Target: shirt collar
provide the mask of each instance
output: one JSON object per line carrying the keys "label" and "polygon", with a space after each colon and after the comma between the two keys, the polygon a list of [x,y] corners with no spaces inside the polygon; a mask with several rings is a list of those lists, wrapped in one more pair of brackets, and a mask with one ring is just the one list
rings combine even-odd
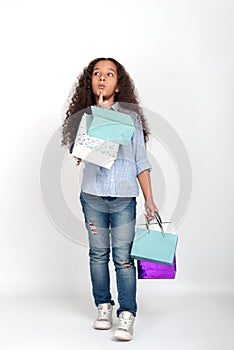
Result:
{"label": "shirt collar", "polygon": [[119,103],[117,102],[116,102],[111,106],[111,110],[112,109],[116,111],[118,111],[119,107]]}

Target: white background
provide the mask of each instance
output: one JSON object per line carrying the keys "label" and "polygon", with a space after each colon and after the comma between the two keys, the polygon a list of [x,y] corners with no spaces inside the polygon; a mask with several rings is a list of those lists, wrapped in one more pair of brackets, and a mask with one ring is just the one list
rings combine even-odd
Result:
{"label": "white background", "polygon": [[180,236],[178,251],[178,273],[175,281],[150,281],[141,284],[141,293],[148,288],[153,294],[157,291],[164,293],[234,293],[233,256],[233,178],[234,174],[233,155],[233,64],[234,60],[233,37],[233,2],[227,0],[199,1],[195,0],[129,1],[54,1],[26,1],[1,0],[0,5],[1,61],[0,69],[1,123],[1,196],[0,295],[90,295],[87,249],[64,237],[51,223],[43,207],[40,189],[40,165],[45,148],[51,137],[61,124],[63,106],[76,77],[91,60],[97,57],[114,57],[123,64],[135,82],[143,106],[156,112],[168,121],[183,141],[189,155],[193,170],[193,195],[187,215],[178,229]]}

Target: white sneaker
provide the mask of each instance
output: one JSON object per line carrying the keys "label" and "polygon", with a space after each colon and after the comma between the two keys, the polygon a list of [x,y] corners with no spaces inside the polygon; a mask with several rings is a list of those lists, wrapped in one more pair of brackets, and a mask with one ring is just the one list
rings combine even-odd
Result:
{"label": "white sneaker", "polygon": [[118,322],[118,326],[114,333],[114,337],[119,340],[131,340],[133,335],[133,326],[135,318],[130,311],[124,311],[119,314]]}
{"label": "white sneaker", "polygon": [[103,304],[99,304],[98,307],[98,316],[93,325],[94,328],[97,329],[101,329],[103,330],[110,329],[112,325],[112,311],[113,307],[110,303],[107,303]]}

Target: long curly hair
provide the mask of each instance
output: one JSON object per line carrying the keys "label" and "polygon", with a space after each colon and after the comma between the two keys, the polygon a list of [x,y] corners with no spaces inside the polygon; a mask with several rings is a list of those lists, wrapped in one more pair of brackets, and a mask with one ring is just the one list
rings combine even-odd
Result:
{"label": "long curly hair", "polygon": [[[97,58],[91,61],[88,66],[84,68],[83,72],[78,77],[74,88],[75,90],[69,102],[69,106],[66,112],[66,116],[63,122],[62,129],[62,137],[61,144],[70,147],[73,145],[81,118],[84,112],[90,113],[90,107],[96,104],[95,100],[95,96],[92,90],[92,75],[94,67],[99,61],[107,60],[111,61],[116,65],[117,71],[117,77],[119,92],[115,93],[114,101],[120,103],[124,108],[124,104],[129,109],[134,110],[139,115],[142,125],[145,143],[148,141],[150,132],[146,119],[140,106],[136,90],[133,81],[123,66],[119,62],[112,58]],[[77,158],[78,164],[80,163],[80,159]]]}

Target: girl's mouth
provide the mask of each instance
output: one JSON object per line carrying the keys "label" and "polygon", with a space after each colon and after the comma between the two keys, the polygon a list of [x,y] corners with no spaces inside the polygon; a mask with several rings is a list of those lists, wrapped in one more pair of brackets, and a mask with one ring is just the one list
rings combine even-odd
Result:
{"label": "girl's mouth", "polygon": [[98,86],[99,89],[104,89],[105,87],[105,85],[101,84],[99,85]]}

